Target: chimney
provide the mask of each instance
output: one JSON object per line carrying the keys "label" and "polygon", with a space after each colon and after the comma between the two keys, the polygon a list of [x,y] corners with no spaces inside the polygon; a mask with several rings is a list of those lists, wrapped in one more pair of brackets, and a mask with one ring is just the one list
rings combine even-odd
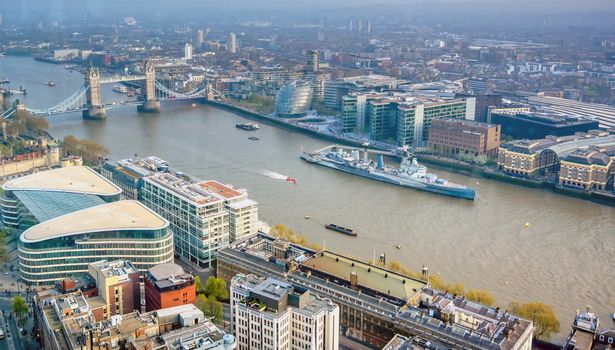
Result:
{"label": "chimney", "polygon": [[354,271],[352,271],[350,275],[350,281],[351,287],[353,290],[357,290],[358,288],[358,274]]}

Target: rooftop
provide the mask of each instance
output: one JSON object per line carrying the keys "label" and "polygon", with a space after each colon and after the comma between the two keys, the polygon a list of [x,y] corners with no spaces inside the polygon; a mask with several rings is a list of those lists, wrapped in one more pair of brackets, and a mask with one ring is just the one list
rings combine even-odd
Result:
{"label": "rooftop", "polygon": [[223,199],[227,200],[232,199],[238,197],[242,195],[242,193],[236,190],[232,187],[225,185],[213,180],[207,180],[209,181],[204,181],[197,184],[199,186],[204,190],[210,193],[215,196],[221,197]]}
{"label": "rooftop", "polygon": [[167,221],[138,201],[125,200],[103,204],[74,212],[45,221],[30,228],[23,232],[20,238],[22,242],[27,243],[37,242],[59,237],[99,231],[126,230],[156,230],[166,228],[169,224]]}
{"label": "rooftop", "polygon": [[193,276],[185,271],[180,265],[173,263],[167,263],[163,264],[159,264],[153,267],[148,270],[148,276],[152,278],[150,279],[159,289],[163,289],[175,286],[180,285],[193,280]]}
{"label": "rooftop", "polygon": [[302,264],[307,267],[347,281],[351,280],[351,274],[356,274],[358,285],[365,287],[383,294],[387,294],[402,300],[407,301],[421,291],[421,290],[427,283],[391,271],[334,253],[327,251],[319,253]]}
{"label": "rooftop", "polygon": [[85,166],[70,166],[72,167],[59,168],[40,172],[14,179],[3,184],[2,189],[13,191],[20,190],[25,191],[38,190],[89,194],[103,196],[111,196],[121,194],[121,189],[90,168]]}
{"label": "rooftop", "polygon": [[146,182],[150,182],[162,187],[165,189],[190,202],[197,206],[203,206],[223,201],[224,200],[217,196],[213,196],[213,194],[197,184],[192,183],[170,174],[166,173],[158,173],[144,179]]}
{"label": "rooftop", "polygon": [[136,273],[139,271],[127,260],[117,260],[109,262],[106,260],[102,260],[90,264],[90,267],[98,273],[96,274],[102,275],[105,277],[120,277],[125,276],[132,273]]}

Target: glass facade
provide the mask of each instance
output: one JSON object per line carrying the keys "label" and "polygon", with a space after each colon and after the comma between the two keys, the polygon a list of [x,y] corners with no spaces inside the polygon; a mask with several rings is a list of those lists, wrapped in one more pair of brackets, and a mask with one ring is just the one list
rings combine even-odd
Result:
{"label": "glass facade", "polygon": [[308,81],[301,80],[297,80],[281,88],[276,97],[276,105],[275,105],[277,116],[288,118],[305,116],[312,102],[312,90]]}
{"label": "glass facade", "polygon": [[224,201],[219,200],[201,204],[197,204],[170,188],[164,186],[149,179],[145,179],[141,194],[141,201],[147,206],[170,222],[171,227],[174,233],[175,247],[176,254],[180,256],[185,260],[204,268],[211,267],[212,263],[216,258],[217,250],[227,246],[230,242],[229,229],[229,213],[226,209]]}
{"label": "glass facade", "polygon": [[46,285],[88,270],[88,264],[102,260],[111,261],[121,259],[130,260],[141,272],[161,263],[173,262],[174,256],[172,231],[168,228],[153,230],[143,229],[102,231],[55,237],[45,240],[34,242],[21,242],[18,248],[21,278],[28,284],[41,285]]}

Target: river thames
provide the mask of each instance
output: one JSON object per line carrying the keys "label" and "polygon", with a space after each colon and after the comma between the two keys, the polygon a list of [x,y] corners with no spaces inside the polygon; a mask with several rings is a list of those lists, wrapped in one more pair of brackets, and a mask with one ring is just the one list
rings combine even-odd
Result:
{"label": "river thames", "polygon": [[[556,194],[546,190],[528,188],[482,178],[478,179],[437,169],[431,169],[443,178],[479,188],[475,202],[406,189],[338,172],[303,162],[299,157],[301,149],[313,150],[329,143],[312,137],[260,123],[261,129],[253,134],[237,129],[234,124],[247,121],[241,116],[208,106],[163,102],[161,114],[138,114],[134,105],[109,110],[107,121],[83,121],[79,113],[50,117],[50,132],[56,139],[70,134],[104,144],[110,151],[109,159],[155,155],[168,161],[176,168],[201,179],[216,179],[248,190],[252,198],[258,201],[261,218],[271,224],[283,223],[306,236],[310,241],[325,244],[326,248],[368,260],[375,254],[387,253],[387,261],[397,260],[418,271],[425,264],[432,274],[438,273],[449,282],[463,282],[467,287],[490,290],[496,298],[496,303],[505,307],[511,301],[542,301],[554,306],[561,322],[561,333],[551,340],[562,341],[568,332],[576,310],[590,305],[601,317],[603,326],[612,326],[611,313],[615,312],[615,208]],[[36,62],[31,57],[0,57],[0,75],[9,78],[13,89],[23,86],[29,91],[24,100],[29,107],[49,107],[69,96],[84,82],[81,74],[68,72],[63,66]],[[323,225],[330,222],[353,228],[359,232],[358,237],[349,237],[324,229]],[[118,98],[107,86],[102,97],[108,101]],[[299,180],[296,185],[283,181],[284,176],[291,176]],[[57,83],[55,89],[45,85],[50,79]],[[250,141],[249,136],[257,136],[261,141]],[[530,228],[523,228],[526,222],[532,223]]]}

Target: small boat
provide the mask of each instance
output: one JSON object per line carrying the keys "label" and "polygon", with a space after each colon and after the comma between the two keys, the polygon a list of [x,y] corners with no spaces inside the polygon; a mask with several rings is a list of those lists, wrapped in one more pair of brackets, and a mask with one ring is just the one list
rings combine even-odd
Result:
{"label": "small boat", "polygon": [[396,245],[397,250],[398,249],[401,249],[401,245]]}
{"label": "small boat", "polygon": [[249,137],[248,139],[252,141],[258,141],[261,140],[257,137]]}
{"label": "small boat", "polygon": [[196,103],[192,103],[191,105],[193,108],[196,107]]}
{"label": "small boat", "polygon": [[258,125],[249,122],[247,123],[242,123],[236,124],[236,128],[237,128],[248,131],[253,131],[258,130],[260,129]]}
{"label": "small boat", "polygon": [[287,182],[295,184],[297,183],[297,180],[296,179],[289,176],[286,179]]}
{"label": "small boat", "polygon": [[47,84],[47,86],[51,87],[55,87],[56,85],[57,84],[53,81],[48,81]]}
{"label": "small boat", "polygon": [[0,77],[0,84],[9,84],[10,82],[11,81],[5,78]]}
{"label": "small boat", "polygon": [[325,228],[332,230],[348,235],[353,236],[357,236],[357,234],[354,230],[340,226],[333,224],[327,224],[326,223]]}
{"label": "small boat", "polygon": [[112,91],[123,94],[127,94],[128,92],[128,88],[122,85],[115,85],[114,87],[113,85]]}
{"label": "small boat", "polygon": [[307,215],[303,217],[305,218],[304,219],[308,220],[312,217],[308,215]]}

